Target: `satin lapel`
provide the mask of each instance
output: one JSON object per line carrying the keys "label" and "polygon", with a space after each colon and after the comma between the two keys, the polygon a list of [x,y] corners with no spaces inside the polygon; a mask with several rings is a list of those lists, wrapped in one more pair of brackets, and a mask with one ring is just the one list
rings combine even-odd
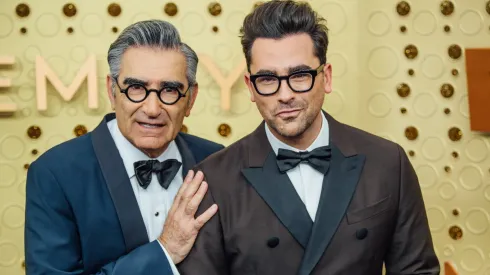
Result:
{"label": "satin lapel", "polygon": [[103,120],[92,133],[92,141],[95,153],[97,158],[117,213],[124,238],[127,253],[149,241],[145,225],[140,212],[139,207],[133,192],[129,178],[118,150],[113,140],[106,123],[116,117],[112,114],[106,116]]}
{"label": "satin lapel", "polygon": [[312,221],[303,202],[301,200],[293,186],[288,176],[279,172],[275,159],[275,155],[272,150],[266,159],[263,167],[258,167],[246,168],[242,170],[244,176],[273,211],[278,218],[297,241],[305,248],[309,240],[312,226]]}
{"label": "satin lapel", "polygon": [[311,236],[300,268],[299,275],[307,275],[311,273],[326,249],[344,216],[346,211],[355,191],[364,164],[365,158],[363,155],[355,155],[351,157],[344,157],[337,147],[332,146],[332,158],[328,174],[324,177],[321,195],[317,213]]}
{"label": "satin lapel", "polygon": [[174,138],[182,158],[182,167],[183,165],[182,174],[184,180],[189,170],[193,168],[196,164],[196,162],[195,158],[183,137],[179,134]]}

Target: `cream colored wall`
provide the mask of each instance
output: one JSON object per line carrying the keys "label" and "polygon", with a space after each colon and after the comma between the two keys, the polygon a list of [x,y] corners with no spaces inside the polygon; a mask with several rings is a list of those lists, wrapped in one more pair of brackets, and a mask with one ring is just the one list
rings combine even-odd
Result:
{"label": "cream colored wall", "polygon": [[[397,13],[397,1],[389,0],[311,0],[312,5],[328,20],[331,31],[328,59],[333,65],[334,93],[326,98],[324,107],[337,119],[400,143],[408,152],[413,150],[412,162],[420,178],[437,252],[441,262],[451,261],[461,274],[490,274],[490,176],[489,139],[469,130],[468,100],[466,88],[464,54],[456,61],[448,56],[448,47],[454,43],[462,47],[490,47],[490,15],[485,12],[486,0],[456,1],[452,15],[444,16],[440,10],[440,1],[409,1],[410,11],[405,17]],[[151,18],[166,19],[177,26],[184,40],[200,53],[210,55],[225,76],[243,59],[238,36],[238,30],[245,14],[252,9],[253,1],[221,0],[222,13],[216,17],[208,13],[208,1],[175,1],[179,12],[171,18],[164,11],[165,2],[144,0],[119,2],[123,12],[115,18],[107,13],[108,1],[73,1],[77,10],[76,16],[68,17],[63,14],[64,1],[24,1],[30,8],[29,16],[22,18],[16,15],[16,7],[20,2],[12,0],[1,0],[0,5],[0,55],[14,55],[14,66],[0,66],[0,76],[12,78],[12,87],[0,90],[0,104],[12,99],[20,108],[12,116],[0,116],[0,274],[23,274],[23,236],[26,166],[53,145],[75,137],[74,128],[83,124],[90,132],[110,109],[105,92],[106,50],[117,35],[111,29],[116,26],[119,31],[134,21]],[[188,132],[228,145],[253,130],[260,121],[260,116],[249,99],[248,92],[241,77],[234,85],[231,96],[231,109],[228,113],[220,109],[220,88],[201,63],[198,72],[200,91],[192,116],[184,121]],[[66,102],[49,87],[48,111],[40,112],[36,110],[34,58],[41,54],[65,84],[69,85],[87,57],[93,53],[97,58],[98,83],[101,105],[95,112],[87,107],[87,88],[83,85],[72,102]],[[441,97],[440,88],[444,83],[452,84],[455,91],[451,98]],[[409,60],[403,53],[409,43],[417,46],[418,56]],[[405,82],[411,89],[407,98],[398,95],[396,86]],[[36,139],[30,138],[27,133],[30,126],[39,126],[42,134]],[[448,132],[454,126],[463,134],[459,141],[452,141]],[[454,225],[462,230],[462,238],[454,240],[449,232]],[[221,124],[230,125],[231,133],[222,137],[218,130]],[[410,141],[405,134],[413,135],[412,130],[417,129],[418,137]],[[446,24],[451,28],[450,32],[443,31]],[[458,70],[458,76],[452,75],[452,69]],[[401,33],[400,26],[406,26],[406,31]],[[72,33],[66,32],[69,27],[74,28]],[[406,73],[413,68],[413,76]]]}

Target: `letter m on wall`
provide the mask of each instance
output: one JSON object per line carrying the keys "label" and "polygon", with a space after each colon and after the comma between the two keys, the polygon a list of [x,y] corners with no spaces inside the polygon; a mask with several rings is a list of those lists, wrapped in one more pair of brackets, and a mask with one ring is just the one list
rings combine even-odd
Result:
{"label": "letter m on wall", "polygon": [[88,90],[88,107],[92,109],[98,108],[97,80],[96,67],[96,60],[94,55],[91,55],[80,69],[71,84],[67,88],[40,55],[36,57],[36,83],[37,105],[38,110],[43,111],[47,110],[47,81],[48,79],[61,96],[66,101],[70,101],[82,84],[85,78],[87,78]]}

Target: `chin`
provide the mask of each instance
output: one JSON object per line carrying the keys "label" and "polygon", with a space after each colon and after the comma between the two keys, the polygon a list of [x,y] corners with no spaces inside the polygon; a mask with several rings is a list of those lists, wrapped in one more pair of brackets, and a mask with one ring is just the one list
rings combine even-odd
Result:
{"label": "chin", "polygon": [[280,135],[287,138],[294,138],[302,135],[305,131],[304,127],[305,126],[300,123],[295,121],[296,122],[283,122],[277,123],[273,122],[268,124]]}

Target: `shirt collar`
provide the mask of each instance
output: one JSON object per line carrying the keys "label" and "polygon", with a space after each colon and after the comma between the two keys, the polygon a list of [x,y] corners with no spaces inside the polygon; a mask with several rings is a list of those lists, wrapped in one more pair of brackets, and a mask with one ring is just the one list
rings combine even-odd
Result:
{"label": "shirt collar", "polygon": [[264,125],[267,137],[275,154],[277,155],[280,148],[285,149],[291,150],[296,152],[303,151],[311,151],[319,147],[329,145],[329,127],[328,122],[323,113],[321,111],[322,119],[322,124],[320,132],[316,139],[313,142],[306,150],[300,150],[289,145],[281,141],[274,136],[269,128],[265,122]]}
{"label": "shirt collar", "polygon": [[[146,155],[125,138],[121,132],[117,124],[117,120],[114,119],[106,123],[111,134],[122,159],[127,173],[130,178],[135,175],[134,166],[133,167],[134,162],[144,160],[148,160],[153,159]],[[178,161],[182,161],[178,148],[174,140],[169,145],[167,149],[158,157],[156,159],[160,161],[163,161],[167,159],[177,159]]]}

